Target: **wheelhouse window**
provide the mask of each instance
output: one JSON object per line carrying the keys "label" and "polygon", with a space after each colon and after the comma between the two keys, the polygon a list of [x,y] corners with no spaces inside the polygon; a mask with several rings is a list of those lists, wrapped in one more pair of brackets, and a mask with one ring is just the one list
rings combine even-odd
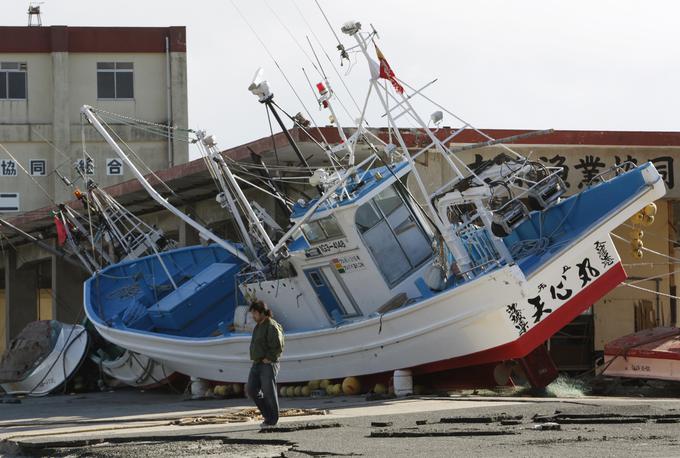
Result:
{"label": "wheelhouse window", "polygon": [[406,204],[402,197],[392,186],[383,191],[377,196],[357,209],[355,216],[355,224],[358,231],[387,282],[391,286],[395,285],[432,256],[432,247],[429,239]]}
{"label": "wheelhouse window", "polygon": [[321,219],[304,224],[301,227],[303,233],[310,244],[323,242],[324,241],[342,237],[343,233],[337,222],[333,216],[329,216]]}
{"label": "wheelhouse window", "polygon": [[0,100],[25,100],[27,97],[27,63],[11,62],[0,62]]}
{"label": "wheelhouse window", "polygon": [[97,65],[97,98],[114,100],[121,99],[134,99],[134,68],[132,62],[99,62]]}

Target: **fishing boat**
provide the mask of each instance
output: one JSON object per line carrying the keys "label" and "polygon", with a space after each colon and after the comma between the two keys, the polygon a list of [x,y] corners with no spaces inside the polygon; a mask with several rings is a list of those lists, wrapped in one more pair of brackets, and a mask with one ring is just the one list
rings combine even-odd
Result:
{"label": "fishing boat", "polygon": [[615,377],[658,380],[680,381],[680,328],[674,327],[655,327],[618,338],[606,344],[604,350],[604,369],[602,373],[606,376]]}
{"label": "fishing boat", "polygon": [[0,385],[6,394],[17,395],[44,396],[63,386],[80,366],[87,354],[88,346],[88,334],[83,326],[65,324],[52,320],[30,322],[11,343],[0,360]]}
{"label": "fishing boat", "polygon": [[[148,183],[99,120],[97,110],[85,105],[80,112],[121,158],[155,200],[199,232],[210,245],[179,248],[108,266],[86,281],[84,295],[86,314],[105,339],[161,362],[179,372],[215,381],[244,382],[250,366],[248,304],[254,297],[267,303],[287,334],[279,382],[378,374],[407,368],[415,374],[429,374],[472,366],[531,360],[549,338],[627,277],[609,232],[642,211],[666,193],[662,178],[650,162],[630,169],[618,165],[597,176],[578,194],[566,198],[561,169],[527,159],[499,140],[490,138],[481,145],[451,146],[457,134],[472,126],[466,122],[448,138],[440,138],[411,105],[411,98],[422,94],[397,78],[377,46],[375,58],[370,51],[378,33],[362,31],[360,22],[349,22],[341,28],[368,62],[369,88],[362,114],[352,135],[346,135],[333,111],[333,91],[327,78],[317,85],[319,106],[329,110],[342,142],[323,148],[331,166],[311,169],[299,153],[300,167],[319,196],[292,202],[287,232],[274,238],[274,219],[244,196],[237,165],[220,154],[212,137],[199,132],[199,145],[206,150],[207,165],[220,188],[215,200],[234,218],[241,239],[227,242],[174,207]],[[414,163],[424,153],[439,154],[452,176],[433,190]],[[390,124],[390,138],[381,138],[365,126],[364,114],[371,95],[376,96]],[[465,164],[457,154],[466,149],[499,144],[504,153],[474,166]],[[410,151],[395,120],[402,116],[410,117],[427,141],[424,147]],[[279,119],[269,85],[258,71],[249,89]],[[541,387],[552,380],[541,367],[523,364],[531,383]],[[373,152],[360,162],[354,157],[358,143],[368,144]],[[280,190],[272,190],[271,195],[280,199]]]}

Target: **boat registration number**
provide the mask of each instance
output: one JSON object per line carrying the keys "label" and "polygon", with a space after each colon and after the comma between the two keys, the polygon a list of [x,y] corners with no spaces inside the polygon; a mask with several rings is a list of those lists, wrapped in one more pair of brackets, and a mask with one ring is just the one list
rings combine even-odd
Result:
{"label": "boat registration number", "polygon": [[343,251],[346,251],[349,247],[347,239],[339,239],[335,240],[321,243],[305,251],[305,256],[308,258],[312,258],[329,255]]}

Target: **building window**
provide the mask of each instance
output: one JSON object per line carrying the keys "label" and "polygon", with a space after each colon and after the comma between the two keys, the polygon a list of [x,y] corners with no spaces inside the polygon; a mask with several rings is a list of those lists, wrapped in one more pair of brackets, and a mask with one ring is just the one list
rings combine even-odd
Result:
{"label": "building window", "polygon": [[134,99],[133,78],[133,62],[99,62],[97,65],[97,99]]}
{"label": "building window", "polygon": [[13,100],[25,100],[27,97],[27,63],[9,62],[0,62],[0,99]]}

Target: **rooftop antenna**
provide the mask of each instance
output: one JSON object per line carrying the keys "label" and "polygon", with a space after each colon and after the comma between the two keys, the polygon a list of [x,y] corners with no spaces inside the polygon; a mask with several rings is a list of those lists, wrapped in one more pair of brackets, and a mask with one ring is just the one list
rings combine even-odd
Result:
{"label": "rooftop antenna", "polygon": [[[27,15],[28,13],[28,26],[42,26],[41,9],[40,5],[44,4],[44,2],[30,2],[29,5]],[[35,25],[34,22],[34,17],[35,19]]]}

